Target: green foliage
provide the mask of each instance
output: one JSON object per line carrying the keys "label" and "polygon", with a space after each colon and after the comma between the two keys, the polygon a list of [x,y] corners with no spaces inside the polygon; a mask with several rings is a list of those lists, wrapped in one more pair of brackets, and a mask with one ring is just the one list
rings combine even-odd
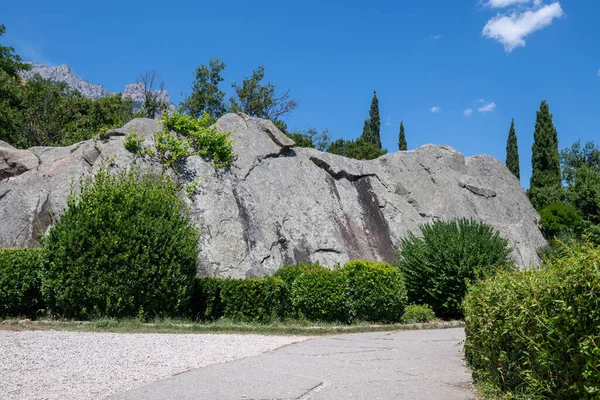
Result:
{"label": "green foliage", "polygon": [[299,317],[297,310],[292,303],[291,292],[293,284],[297,277],[304,273],[327,269],[317,262],[312,264],[298,264],[286,265],[275,272],[273,276],[282,279],[284,283],[283,290],[284,294],[282,296],[282,315],[289,318],[295,318]]}
{"label": "green foliage", "polygon": [[376,148],[380,150],[382,149],[380,134],[380,120],[378,100],[376,95],[376,91],[374,91],[369,113],[369,119],[365,121],[363,128],[363,132],[361,138],[365,142],[371,144]]}
{"label": "green foliage", "polygon": [[518,147],[517,138],[514,125],[514,119],[513,117],[511,124],[507,141],[506,150],[506,165],[513,175],[520,179],[520,169]]}
{"label": "green foliage", "polygon": [[40,276],[43,262],[43,254],[41,249],[31,249],[24,248],[20,249],[8,249],[0,250],[0,317],[21,316],[35,317],[41,309],[45,308],[41,293],[41,280]]}
{"label": "green foliage", "polygon": [[232,85],[237,95],[230,98],[230,103],[229,112],[242,112],[254,117],[269,119],[276,123],[283,117],[291,112],[300,104],[291,98],[289,89],[279,95],[275,85],[269,82],[264,85],[260,83],[264,79],[265,73],[265,66],[260,66],[257,70],[253,71],[251,77],[246,77],[240,86],[234,82]]}
{"label": "green foliage", "polygon": [[[30,65],[23,63],[20,56],[14,53],[14,48],[0,45],[0,70],[6,73],[10,77],[14,80],[18,81],[21,79],[19,73],[21,71],[30,69]],[[0,38],[6,33],[6,28],[4,24],[0,24]]]}
{"label": "green foliage", "polygon": [[227,65],[218,57],[210,60],[208,66],[203,64],[198,67],[195,72],[195,79],[192,86],[192,92],[183,102],[181,106],[183,111],[189,115],[196,118],[201,118],[206,112],[214,122],[226,112],[224,101],[225,92],[219,89],[219,85],[223,80],[221,73]]}
{"label": "green foliage", "polygon": [[164,113],[162,122],[165,129],[155,135],[157,153],[161,162],[168,166],[189,156],[196,155],[213,162],[217,168],[224,168],[229,166],[235,157],[232,146],[233,142],[228,140],[230,133],[219,132],[215,126],[211,126],[211,116],[205,113],[200,119],[184,115],[178,112],[170,114]]}
{"label": "green foliage", "polygon": [[600,394],[600,325],[600,252],[598,248],[581,247],[570,250],[565,257],[551,259],[540,271],[503,272],[472,287],[464,302],[466,329],[465,355],[476,380],[506,393],[506,398],[547,399],[597,399]]}
{"label": "green foliage", "polygon": [[403,121],[401,121],[400,126],[399,135],[399,139],[398,146],[400,151],[405,151],[408,149],[407,146],[406,136],[405,135]]}
{"label": "green foliage", "polygon": [[584,227],[584,221],[575,208],[570,204],[562,202],[556,202],[547,206],[540,211],[540,222],[542,232],[547,239],[551,239],[566,233],[575,233],[580,234]]}
{"label": "green foliage", "polygon": [[537,113],[534,135],[534,143],[532,146],[532,173],[528,195],[530,200],[536,209],[540,210],[546,206],[554,202],[562,199],[562,191],[560,161],[557,132],[553,124],[552,117],[547,102],[543,100]]}
{"label": "green foliage", "polygon": [[380,149],[375,145],[360,138],[356,140],[349,140],[339,139],[334,142],[328,147],[327,152],[330,153],[344,156],[350,158],[362,160],[371,160],[379,157],[387,153],[386,149]]}
{"label": "green foliage", "polygon": [[585,165],[577,170],[574,175],[573,183],[567,189],[567,199],[581,214],[585,219],[595,224],[600,224],[600,169],[596,169],[590,166]]}
{"label": "green foliage", "polygon": [[433,310],[428,304],[420,305],[410,304],[412,305],[407,306],[401,321],[406,324],[419,323],[426,323],[430,322],[435,319],[435,314]]}
{"label": "green foliage", "polygon": [[192,292],[189,304],[188,315],[197,320],[205,320],[214,321],[224,316],[224,307],[221,298],[221,292],[225,279],[209,277],[195,277],[193,284]]}
{"label": "green foliage", "polygon": [[501,270],[513,268],[510,259],[511,250],[506,239],[502,237],[489,225],[483,222],[466,219],[460,219],[451,221],[435,221],[421,226],[422,238],[412,234],[401,240],[397,261],[397,265],[405,276],[409,302],[417,304],[430,304],[437,316],[455,318],[462,316],[461,304],[470,283]]}
{"label": "green foliage", "polygon": [[303,273],[296,277],[292,285],[290,295],[293,306],[296,308],[299,314],[310,320],[316,321],[331,322],[337,321],[342,322],[349,322],[354,318],[352,301],[349,295],[349,286],[347,276],[338,268],[332,270],[319,268],[314,270]]}
{"label": "green foliage", "polygon": [[316,129],[311,129],[301,132],[296,132],[288,133],[287,136],[291,138],[299,147],[314,148],[320,151],[325,151],[331,144],[331,140],[327,129],[323,130],[320,134]]}
{"label": "green foliage", "polygon": [[142,144],[143,140],[134,132],[131,132],[127,134],[125,139],[124,144],[125,149],[134,154],[138,154],[142,148]]}
{"label": "green foliage", "polygon": [[72,193],[67,202],[68,208],[44,240],[48,265],[43,280],[42,290],[48,304],[55,314],[73,318],[114,317],[147,317],[174,314],[187,301],[189,288],[196,271],[199,231],[189,220],[189,212],[179,194],[179,188],[169,177],[143,173],[136,169],[113,173],[104,168],[95,175],[81,182],[80,194]]}
{"label": "green foliage", "polygon": [[359,320],[371,321],[394,322],[400,321],[407,303],[407,292],[402,275],[398,269],[388,264],[364,260],[351,260],[343,266],[342,271],[346,276],[348,281],[350,298],[353,304],[354,314]]}
{"label": "green foliage", "polygon": [[282,279],[275,277],[266,277],[264,278],[228,279],[223,282],[221,292],[221,299],[224,309],[224,317],[236,320],[247,321],[268,322],[282,316],[282,297],[285,293],[284,286],[286,285]]}
{"label": "green foliage", "polygon": [[576,174],[578,170],[584,167],[588,167],[596,171],[600,172],[600,148],[593,143],[595,142],[588,142],[584,144],[583,149],[579,140],[570,147],[562,150],[560,155],[563,180],[569,187],[574,183]]}

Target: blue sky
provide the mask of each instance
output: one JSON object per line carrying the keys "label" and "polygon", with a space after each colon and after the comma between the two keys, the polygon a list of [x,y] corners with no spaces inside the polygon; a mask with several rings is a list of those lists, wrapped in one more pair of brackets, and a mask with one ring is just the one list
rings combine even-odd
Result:
{"label": "blue sky", "polygon": [[218,55],[227,63],[222,89],[231,94],[231,82],[240,81],[259,65],[266,65],[267,79],[282,89],[288,88],[301,105],[287,120],[290,128],[328,128],[333,138],[354,138],[359,136],[368,113],[373,90],[377,90],[382,120],[382,143],[391,151],[397,151],[398,125],[404,119],[409,150],[426,143],[449,144],[466,155],[486,153],[504,161],[506,140],[511,118],[515,118],[521,161],[522,185],[528,187],[531,168],[531,148],[536,111],[542,99],[547,99],[559,134],[560,148],[569,146],[576,140],[600,142],[600,23],[600,0],[536,0],[324,1],[306,0],[298,2],[256,0],[250,3],[234,0],[225,3],[197,1],[162,2],[112,1],[34,1],[3,4],[0,20],[8,28],[2,44],[11,44],[24,59],[55,65],[69,63],[80,77],[118,92],[145,70],[157,69],[176,103],[190,90],[195,67]]}

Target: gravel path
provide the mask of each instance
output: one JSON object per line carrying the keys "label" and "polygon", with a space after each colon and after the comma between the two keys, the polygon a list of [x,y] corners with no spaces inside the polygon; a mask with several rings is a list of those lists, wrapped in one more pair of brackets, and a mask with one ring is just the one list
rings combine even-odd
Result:
{"label": "gravel path", "polygon": [[0,331],[0,398],[4,400],[63,399],[101,399],[187,370],[255,355],[295,342],[306,340],[306,337],[284,336],[181,334],[130,334],[47,331]]}

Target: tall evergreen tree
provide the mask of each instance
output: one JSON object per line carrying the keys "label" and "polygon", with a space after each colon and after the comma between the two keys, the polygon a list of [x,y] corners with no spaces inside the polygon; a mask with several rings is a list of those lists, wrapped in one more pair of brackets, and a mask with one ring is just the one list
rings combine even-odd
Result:
{"label": "tall evergreen tree", "polygon": [[402,120],[400,124],[399,140],[399,144],[398,144],[400,152],[401,151],[406,151],[407,149],[407,143],[405,135],[403,122]]}
{"label": "tall evergreen tree", "polygon": [[562,193],[561,175],[557,131],[553,124],[552,115],[549,110],[549,106],[544,99],[541,104],[537,115],[534,134],[534,143],[532,147],[532,173],[528,195],[530,200],[536,209],[539,210],[552,203],[561,199]]}
{"label": "tall evergreen tree", "polygon": [[519,159],[517,138],[514,125],[514,119],[513,117],[511,124],[507,141],[506,150],[506,165],[511,172],[520,180],[520,168]]}
{"label": "tall evergreen tree", "polygon": [[374,91],[374,95],[372,100],[370,109],[369,114],[369,119],[365,121],[363,128],[363,133],[361,137],[364,141],[371,143],[377,147],[378,149],[382,149],[380,134],[380,119],[378,101],[376,94],[376,91]]}

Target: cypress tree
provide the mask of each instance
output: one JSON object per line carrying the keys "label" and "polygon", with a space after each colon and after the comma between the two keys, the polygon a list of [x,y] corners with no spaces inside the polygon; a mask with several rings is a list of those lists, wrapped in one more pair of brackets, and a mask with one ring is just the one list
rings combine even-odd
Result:
{"label": "cypress tree", "polygon": [[382,149],[380,134],[380,119],[378,101],[376,94],[376,91],[374,91],[374,95],[372,100],[370,109],[369,114],[369,119],[365,121],[363,129],[362,139],[375,145],[378,149]]}
{"label": "cypress tree", "polygon": [[515,132],[514,123],[514,119],[513,117],[511,124],[507,141],[506,150],[506,165],[511,172],[520,180],[520,170],[518,148],[517,137]]}
{"label": "cypress tree", "polygon": [[399,141],[398,145],[400,151],[406,151],[407,149],[407,143],[405,135],[403,122],[402,120],[400,124]]}
{"label": "cypress tree", "polygon": [[549,110],[549,105],[543,100],[537,115],[534,134],[534,142],[532,146],[532,173],[528,195],[530,200],[536,209],[539,210],[552,203],[561,199],[562,195],[561,175],[557,131],[553,124],[552,115]]}

